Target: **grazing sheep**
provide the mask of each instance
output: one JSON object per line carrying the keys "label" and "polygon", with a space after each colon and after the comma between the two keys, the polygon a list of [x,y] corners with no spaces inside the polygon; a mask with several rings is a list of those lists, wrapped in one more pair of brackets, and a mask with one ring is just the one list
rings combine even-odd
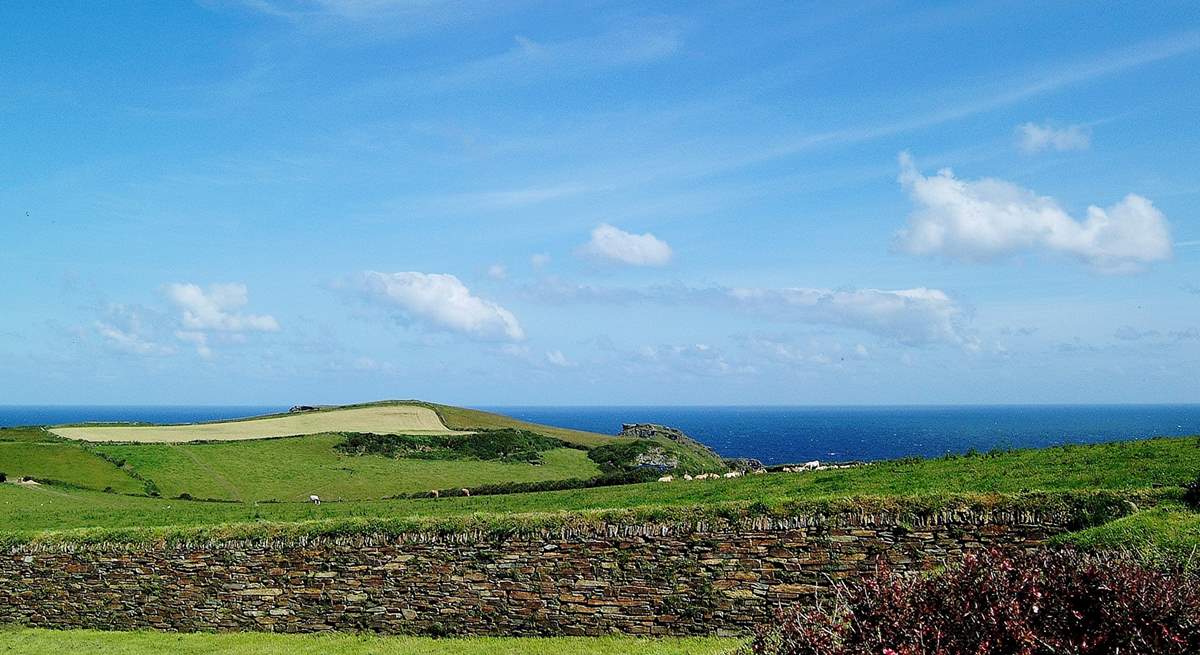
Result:
{"label": "grazing sheep", "polygon": [[461,489],[461,490],[464,496],[469,497],[470,497],[470,493],[469,489],[465,488]]}
{"label": "grazing sheep", "polygon": [[430,494],[432,498],[436,499],[440,497],[439,491],[437,490],[431,490]]}
{"label": "grazing sheep", "polygon": [[321,504],[321,500],[319,496],[314,494],[315,495],[310,495],[309,500],[315,505],[319,505]]}
{"label": "grazing sheep", "polygon": [[685,480],[690,481],[694,479],[692,475],[688,474],[684,474],[684,476],[683,476]]}
{"label": "grazing sheep", "polygon": [[740,477],[743,473],[739,471],[731,471],[724,474],[723,477],[729,479]]}
{"label": "grazing sheep", "polygon": [[768,470],[761,468],[759,469],[755,469],[751,472],[756,475],[766,474]]}
{"label": "grazing sheep", "polygon": [[658,482],[668,483],[673,481],[674,477],[670,475],[666,475],[659,478],[658,477]]}
{"label": "grazing sheep", "polygon": [[802,467],[805,470],[815,470],[820,468],[820,463],[818,460],[815,460],[804,463]]}

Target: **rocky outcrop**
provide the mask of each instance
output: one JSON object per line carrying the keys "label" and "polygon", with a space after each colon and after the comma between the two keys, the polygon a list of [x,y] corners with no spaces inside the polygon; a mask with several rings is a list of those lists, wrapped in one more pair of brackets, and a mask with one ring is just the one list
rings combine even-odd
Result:
{"label": "rocky outcrop", "polygon": [[764,464],[759,460],[751,458],[726,458],[722,461],[730,470],[744,473],[765,470]]}
{"label": "rocky outcrop", "polygon": [[672,470],[679,466],[679,458],[676,454],[669,453],[662,447],[655,446],[648,449],[646,452],[638,454],[633,461],[633,465],[637,467],[646,467],[655,468],[661,470]]}
{"label": "rocky outcrop", "polygon": [[664,438],[679,444],[706,452],[719,460],[720,456],[712,449],[687,435],[679,429],[656,424],[642,423],[622,424],[622,430],[618,436],[643,439]]}

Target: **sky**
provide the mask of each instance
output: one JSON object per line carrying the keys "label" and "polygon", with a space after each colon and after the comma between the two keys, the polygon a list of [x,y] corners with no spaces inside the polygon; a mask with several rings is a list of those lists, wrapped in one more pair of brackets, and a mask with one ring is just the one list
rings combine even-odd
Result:
{"label": "sky", "polygon": [[698,404],[1200,403],[1200,4],[1183,2],[473,2],[466,0],[204,0],[172,3],[0,3],[0,404],[311,404],[411,397],[467,405]]}

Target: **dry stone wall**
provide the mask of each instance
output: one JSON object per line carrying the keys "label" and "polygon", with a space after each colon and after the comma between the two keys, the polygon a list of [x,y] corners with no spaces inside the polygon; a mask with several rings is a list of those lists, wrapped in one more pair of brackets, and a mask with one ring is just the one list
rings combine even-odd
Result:
{"label": "dry stone wall", "polygon": [[480,533],[324,537],[252,542],[237,541],[153,548],[146,546],[15,547],[0,558],[0,622],[55,628],[152,629],[175,631],[250,630],[293,632],[348,630],[445,635],[598,635],[618,631],[631,634],[674,635],[741,633],[767,618],[775,605],[812,597],[832,581],[865,573],[884,561],[896,569],[926,569],[970,550],[991,547],[1030,549],[1065,529],[1066,519],[1034,513],[957,511],[916,517],[865,515],[743,519],[732,522],[605,524],[507,537]]}

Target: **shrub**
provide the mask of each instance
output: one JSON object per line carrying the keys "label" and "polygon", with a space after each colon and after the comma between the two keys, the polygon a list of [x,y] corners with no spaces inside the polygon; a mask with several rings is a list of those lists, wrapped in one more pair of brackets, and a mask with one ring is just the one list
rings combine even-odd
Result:
{"label": "shrub", "polygon": [[1200,475],[1192,482],[1184,485],[1185,492],[1184,497],[1185,503],[1193,509],[1200,510]]}
{"label": "shrub", "polygon": [[495,430],[481,430],[474,434],[437,436],[358,433],[339,433],[344,439],[333,448],[340,453],[357,456],[368,455],[380,455],[385,457],[436,460],[464,459],[495,460],[507,462],[541,463],[541,453],[547,450],[574,446],[563,441],[525,430],[504,428]]}
{"label": "shrub", "polygon": [[758,655],[847,655],[863,653],[902,655],[1051,655],[1061,653],[1088,655],[1148,654],[1181,655],[1200,652],[1200,584],[1183,573],[1154,570],[1115,556],[1091,556],[1072,550],[1045,550],[1011,558],[995,551],[966,557],[963,562],[938,575],[922,576],[880,570],[874,575],[838,588],[833,600],[817,607],[798,607],[781,611],[773,626],[760,630],[750,648]]}
{"label": "shrub", "polygon": [[0,483],[3,483],[7,481],[7,477],[5,472],[0,472]]}

